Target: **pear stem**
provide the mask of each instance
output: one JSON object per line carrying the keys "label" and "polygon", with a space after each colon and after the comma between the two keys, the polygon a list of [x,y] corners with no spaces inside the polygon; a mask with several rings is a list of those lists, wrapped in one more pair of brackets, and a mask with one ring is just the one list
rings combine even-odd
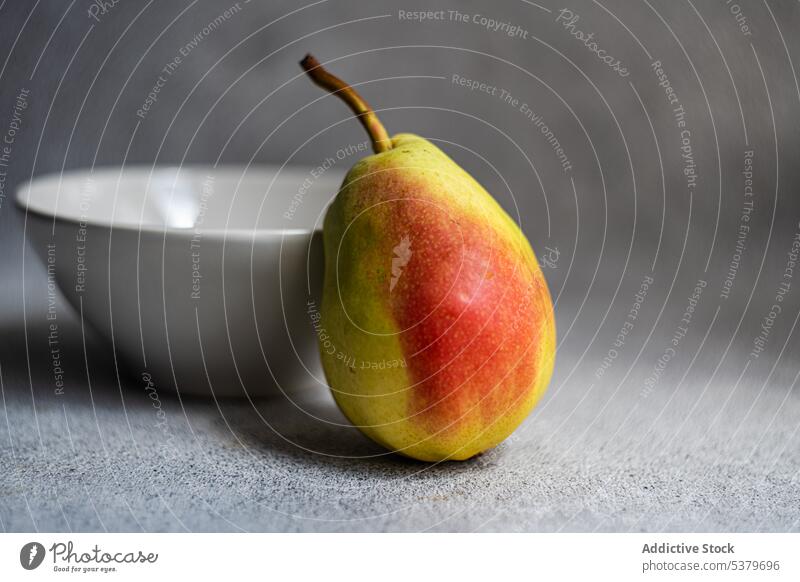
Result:
{"label": "pear stem", "polygon": [[357,117],[369,135],[372,142],[374,153],[381,153],[392,149],[392,144],[389,135],[373,110],[359,94],[349,85],[323,68],[314,56],[308,54],[300,63],[301,67],[305,70],[314,83],[342,99],[350,108]]}

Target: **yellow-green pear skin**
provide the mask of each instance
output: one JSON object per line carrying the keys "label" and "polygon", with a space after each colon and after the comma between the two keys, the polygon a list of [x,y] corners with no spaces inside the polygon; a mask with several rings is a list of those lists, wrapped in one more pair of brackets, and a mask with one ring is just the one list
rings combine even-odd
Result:
{"label": "yellow-green pear skin", "polygon": [[324,371],[337,403],[348,419],[369,437],[389,450],[424,461],[465,460],[502,442],[525,419],[545,391],[553,369],[556,345],[553,305],[535,254],[520,229],[483,187],[432,143],[411,133],[391,137],[391,149],[364,158],[353,166],[327,213],[324,224],[325,277],[320,322],[327,340],[320,342]]}

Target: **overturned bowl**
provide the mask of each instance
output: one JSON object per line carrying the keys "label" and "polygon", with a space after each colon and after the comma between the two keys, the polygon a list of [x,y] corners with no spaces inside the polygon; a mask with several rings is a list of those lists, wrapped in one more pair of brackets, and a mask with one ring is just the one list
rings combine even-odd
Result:
{"label": "overturned bowl", "polygon": [[29,239],[64,294],[86,322],[111,341],[119,361],[132,372],[184,394],[257,397],[293,392],[323,383],[314,329],[323,269],[321,226],[325,209],[338,190],[342,175],[333,170],[266,167],[132,167],[79,171],[37,178],[17,188],[17,203],[25,210]]}

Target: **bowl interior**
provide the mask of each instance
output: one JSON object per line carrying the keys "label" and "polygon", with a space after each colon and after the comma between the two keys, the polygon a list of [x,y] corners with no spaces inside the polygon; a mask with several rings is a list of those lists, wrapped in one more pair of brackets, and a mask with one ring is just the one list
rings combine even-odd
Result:
{"label": "bowl interior", "polygon": [[262,230],[288,231],[297,230],[307,231],[321,228],[325,209],[336,194],[343,178],[343,172],[335,169],[320,172],[316,169],[289,166],[282,168],[269,166],[233,167],[192,166],[178,167],[131,167],[73,171],[39,177],[20,186],[17,192],[17,203],[27,210],[62,220],[105,226],[150,230],[202,228],[205,233]]}

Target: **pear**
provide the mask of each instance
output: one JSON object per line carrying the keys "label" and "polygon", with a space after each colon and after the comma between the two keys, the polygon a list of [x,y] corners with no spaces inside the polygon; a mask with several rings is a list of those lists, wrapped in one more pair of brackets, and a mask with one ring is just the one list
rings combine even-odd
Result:
{"label": "pear", "polygon": [[300,64],[314,82],[345,100],[369,133],[375,153],[355,163],[325,215],[323,231],[325,270],[318,331],[324,372],[339,409],[365,435],[391,451],[423,461],[464,460],[499,444],[519,426],[543,395],[551,376],[555,357],[555,322],[550,294],[532,248],[519,227],[481,185],[430,141],[411,133],[389,137],[373,110],[352,88],[325,70],[310,54]]}

